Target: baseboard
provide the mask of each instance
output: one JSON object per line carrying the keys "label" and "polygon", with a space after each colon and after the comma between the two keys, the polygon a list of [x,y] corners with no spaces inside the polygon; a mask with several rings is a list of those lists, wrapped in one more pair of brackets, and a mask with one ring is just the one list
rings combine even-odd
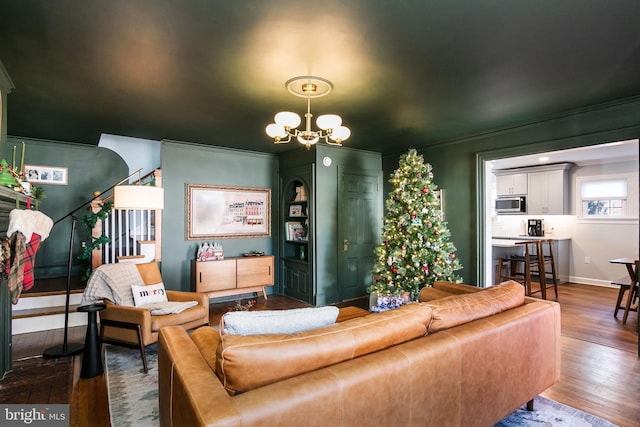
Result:
{"label": "baseboard", "polygon": [[570,276],[570,282],[588,285],[604,287],[613,288],[618,288],[618,286],[612,285],[611,281],[608,281],[596,279],[580,277]]}

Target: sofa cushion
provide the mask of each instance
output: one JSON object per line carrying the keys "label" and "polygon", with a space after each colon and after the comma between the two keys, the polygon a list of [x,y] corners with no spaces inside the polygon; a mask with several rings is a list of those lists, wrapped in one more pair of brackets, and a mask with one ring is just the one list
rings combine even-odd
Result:
{"label": "sofa cushion", "polygon": [[239,311],[226,313],[222,316],[221,329],[222,333],[227,334],[247,335],[268,334],[289,334],[322,327],[335,323],[339,312],[338,308],[334,306],[325,306],[323,307],[314,307],[284,310]]}
{"label": "sofa cushion", "polygon": [[429,302],[434,300],[443,298],[448,297],[452,295],[452,293],[439,289],[432,287],[428,286],[421,289],[420,291],[418,300],[421,302]]}
{"label": "sofa cushion", "polygon": [[524,286],[514,281],[509,281],[480,291],[466,294],[453,295],[432,301],[427,304],[433,309],[432,318],[428,328],[430,334],[478,319],[493,315],[520,305],[524,304]]}
{"label": "sofa cushion", "polygon": [[263,335],[223,335],[219,342],[216,354],[216,373],[229,393],[234,394],[250,390],[291,377],[386,348],[425,335],[431,316],[431,308],[425,304],[416,303],[407,305],[387,312],[370,314],[321,328],[293,334]]}

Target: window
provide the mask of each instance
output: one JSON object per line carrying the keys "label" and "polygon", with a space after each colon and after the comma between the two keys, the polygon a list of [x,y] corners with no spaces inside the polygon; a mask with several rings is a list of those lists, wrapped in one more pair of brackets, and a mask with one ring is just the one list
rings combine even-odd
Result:
{"label": "window", "polygon": [[582,216],[586,218],[603,217],[623,217],[627,215],[627,178],[585,180],[581,182],[580,190],[582,205]]}

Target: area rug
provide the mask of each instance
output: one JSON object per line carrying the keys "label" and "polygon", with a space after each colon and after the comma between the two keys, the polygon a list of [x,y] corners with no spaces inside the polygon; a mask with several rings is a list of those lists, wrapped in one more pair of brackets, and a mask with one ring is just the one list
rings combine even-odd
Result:
{"label": "area rug", "polygon": [[138,427],[159,426],[158,395],[157,344],[152,344],[146,348],[146,355],[149,373],[145,374],[141,357],[139,350],[112,345],[105,345],[105,373],[107,380],[110,417],[112,426],[122,427],[133,426]]}
{"label": "area rug", "polygon": [[615,425],[603,419],[541,396],[537,396],[534,401],[534,411],[527,411],[526,405],[518,409],[494,426],[496,427],[533,427],[533,426],[546,427],[617,427]]}
{"label": "area rug", "polygon": [[[105,350],[106,356],[106,370],[111,420],[111,425],[121,427],[131,426],[140,427],[154,427],[159,426],[157,374],[157,344],[146,347],[146,353],[149,370],[149,374],[144,374],[142,362],[139,351],[122,347],[107,345]],[[616,426],[603,419],[540,396],[535,399],[534,407],[535,411],[528,412],[525,405],[511,414],[498,423],[495,427],[614,427]]]}

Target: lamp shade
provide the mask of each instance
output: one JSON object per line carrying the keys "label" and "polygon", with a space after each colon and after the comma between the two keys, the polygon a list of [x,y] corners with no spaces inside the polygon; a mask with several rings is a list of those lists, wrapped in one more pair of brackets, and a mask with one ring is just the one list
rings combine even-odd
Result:
{"label": "lamp shade", "polygon": [[117,209],[125,209],[150,210],[163,209],[164,205],[164,193],[163,188],[150,186],[136,185],[119,185],[114,188],[114,207]]}
{"label": "lamp shade", "polygon": [[280,112],[276,114],[274,118],[276,124],[293,129],[297,128],[301,124],[301,119],[299,115],[293,112],[288,112]]}
{"label": "lamp shade", "polygon": [[266,134],[273,138],[277,137],[281,138],[285,138],[287,135],[286,130],[285,132],[284,126],[273,123],[269,124],[266,128]]}
{"label": "lamp shade", "polygon": [[337,115],[333,114],[325,114],[327,115],[322,115],[317,118],[316,123],[320,129],[326,130],[327,129],[334,129],[341,125],[342,121],[341,117]]}
{"label": "lamp shade", "polygon": [[351,133],[351,132],[348,127],[342,126],[338,126],[332,130],[331,139],[338,141],[344,141],[350,137]]}

